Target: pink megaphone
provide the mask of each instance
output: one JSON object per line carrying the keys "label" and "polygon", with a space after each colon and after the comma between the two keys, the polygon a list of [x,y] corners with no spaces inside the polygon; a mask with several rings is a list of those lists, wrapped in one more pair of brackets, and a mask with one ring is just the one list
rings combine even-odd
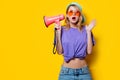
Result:
{"label": "pink megaphone", "polygon": [[44,22],[47,28],[50,24],[54,23],[58,23],[56,24],[60,25],[60,21],[66,18],[64,16],[62,13],[61,15],[49,17],[44,16],[43,19],[44,17]]}

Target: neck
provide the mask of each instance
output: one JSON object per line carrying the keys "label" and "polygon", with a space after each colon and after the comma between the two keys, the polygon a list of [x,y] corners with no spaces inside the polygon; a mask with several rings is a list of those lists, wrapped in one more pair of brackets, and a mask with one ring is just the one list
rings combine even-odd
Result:
{"label": "neck", "polygon": [[70,23],[70,27],[77,28],[77,25],[72,23]]}
{"label": "neck", "polygon": [[82,29],[82,27],[80,23],[79,26],[76,24],[70,23],[70,27],[77,28],[80,30]]}

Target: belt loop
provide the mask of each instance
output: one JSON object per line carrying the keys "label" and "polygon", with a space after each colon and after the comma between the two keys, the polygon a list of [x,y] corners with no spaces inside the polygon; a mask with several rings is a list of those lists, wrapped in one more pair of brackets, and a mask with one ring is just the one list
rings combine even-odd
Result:
{"label": "belt loop", "polygon": [[69,73],[69,68],[67,68],[66,73]]}
{"label": "belt loop", "polygon": [[75,69],[75,73],[77,73],[77,69]]}

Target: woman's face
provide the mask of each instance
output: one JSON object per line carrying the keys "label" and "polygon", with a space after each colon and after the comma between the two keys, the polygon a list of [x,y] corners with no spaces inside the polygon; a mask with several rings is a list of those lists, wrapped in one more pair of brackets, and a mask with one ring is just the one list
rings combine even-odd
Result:
{"label": "woman's face", "polygon": [[75,6],[70,6],[67,13],[67,16],[70,22],[70,23],[75,24],[78,22],[79,18],[81,15],[79,8]]}

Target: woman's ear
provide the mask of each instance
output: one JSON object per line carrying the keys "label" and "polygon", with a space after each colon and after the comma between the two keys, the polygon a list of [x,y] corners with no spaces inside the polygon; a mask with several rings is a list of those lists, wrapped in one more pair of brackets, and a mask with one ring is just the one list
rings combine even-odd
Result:
{"label": "woman's ear", "polygon": [[68,18],[69,17],[66,13],[66,18]]}
{"label": "woman's ear", "polygon": [[66,15],[66,20],[69,21],[69,17],[70,16]]}

